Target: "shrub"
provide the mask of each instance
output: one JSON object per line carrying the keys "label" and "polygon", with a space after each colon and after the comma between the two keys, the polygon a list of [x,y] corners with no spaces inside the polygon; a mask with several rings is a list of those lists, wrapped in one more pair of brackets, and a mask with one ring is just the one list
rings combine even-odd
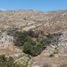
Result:
{"label": "shrub", "polygon": [[61,67],[67,67],[67,64],[63,64],[61,65],[59,66]]}
{"label": "shrub", "polygon": [[36,43],[37,42],[32,40],[29,42],[30,41],[26,42],[25,43],[23,46],[23,51],[26,53],[32,55],[30,56],[35,56],[39,55],[42,51],[43,47],[41,43],[40,42]]}
{"label": "shrub", "polygon": [[[17,32],[16,34],[16,38],[14,39],[16,39],[15,43],[17,46],[23,46],[24,43],[31,40],[31,37],[26,33],[28,32],[23,31],[25,32]],[[18,45],[18,44],[19,44],[20,45]]]}
{"label": "shrub", "polygon": [[52,44],[56,44],[57,45],[59,41],[59,39],[62,34],[63,33],[58,32],[58,33],[49,34],[47,35],[48,41]]}
{"label": "shrub", "polygon": [[14,59],[11,57],[7,58],[7,57],[4,56],[6,55],[1,55],[0,58],[0,67],[19,67],[21,66],[16,63],[14,63]]}
{"label": "shrub", "polygon": [[[40,50],[36,43],[38,41],[34,41],[32,35],[31,36],[29,32],[24,32],[26,31],[22,32],[17,32],[16,35],[16,39],[15,44],[20,47],[21,47],[21,50],[22,48],[24,52],[33,56],[37,55],[41,52],[37,52],[40,51],[41,47],[40,46]],[[36,39],[36,38],[35,37],[35,39]]]}
{"label": "shrub", "polygon": [[[22,31],[16,33],[16,44],[21,47],[22,50],[23,48],[23,53],[24,51],[27,55],[28,54],[32,56],[36,56],[40,54],[46,47],[51,45],[52,44],[57,44],[59,40],[59,38],[61,34],[57,33],[53,34],[49,34],[46,36],[43,35],[42,37],[39,37],[39,33],[35,31],[30,31],[26,32],[28,31],[20,32]],[[51,56],[52,56],[52,55],[51,54]]]}
{"label": "shrub", "polygon": [[39,32],[38,31],[34,31],[30,30],[27,32],[29,36],[37,38],[39,36]]}

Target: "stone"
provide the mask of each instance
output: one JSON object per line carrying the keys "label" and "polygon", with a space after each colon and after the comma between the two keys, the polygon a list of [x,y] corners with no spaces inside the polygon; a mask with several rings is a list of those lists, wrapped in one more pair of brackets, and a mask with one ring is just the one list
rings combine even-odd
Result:
{"label": "stone", "polygon": [[34,65],[31,67],[41,67],[38,65]]}

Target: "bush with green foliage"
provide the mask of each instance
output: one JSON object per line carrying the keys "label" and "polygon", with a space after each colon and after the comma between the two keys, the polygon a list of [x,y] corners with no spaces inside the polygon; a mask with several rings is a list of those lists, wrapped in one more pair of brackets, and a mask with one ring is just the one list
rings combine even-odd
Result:
{"label": "bush with green foliage", "polygon": [[11,57],[7,58],[9,57],[5,57],[5,55],[0,55],[0,67],[23,67],[23,65],[19,65],[16,63],[14,63],[14,59]]}
{"label": "bush with green foliage", "polygon": [[[25,30],[24,32],[18,32],[18,33],[16,33],[16,43],[18,44],[18,46],[20,46],[22,50],[23,49],[23,50],[27,54],[31,55],[31,56],[36,56],[39,55],[46,47],[49,46],[50,44],[57,44],[58,43],[59,37],[61,34],[58,34],[56,33],[56,34],[49,34],[45,38],[44,35],[42,37],[39,37],[37,36],[36,38],[35,35],[38,35],[36,34],[34,35],[35,32],[30,31],[30,32],[28,31],[27,33]],[[39,34],[39,33],[38,34]]]}
{"label": "bush with green foliage", "polygon": [[16,35],[16,39],[15,44],[18,46],[23,46],[24,43],[31,40],[31,37],[26,33],[28,32],[23,31],[25,32],[17,32]]}
{"label": "bush with green foliage", "polygon": [[43,46],[41,44],[37,44],[34,40],[33,42],[25,42],[24,47],[23,45],[23,50],[24,52],[33,56],[35,56],[39,55],[42,51]]}

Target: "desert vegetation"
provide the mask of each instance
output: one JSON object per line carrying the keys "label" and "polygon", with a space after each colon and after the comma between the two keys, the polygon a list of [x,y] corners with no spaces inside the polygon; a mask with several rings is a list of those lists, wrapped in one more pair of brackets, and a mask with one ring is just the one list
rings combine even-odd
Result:
{"label": "desert vegetation", "polygon": [[[28,55],[29,61],[32,57],[35,57],[41,54],[43,50],[45,50],[48,46],[53,45],[54,46],[54,45],[58,47],[57,43],[58,45],[59,39],[62,34],[62,33],[53,33],[53,34],[48,34],[48,35],[45,35],[42,31],[38,31],[38,30],[37,31],[34,31],[34,30],[29,30],[29,31],[21,31],[21,30],[18,30],[18,28],[7,29],[6,31],[7,32],[7,35],[12,36],[14,37],[13,43],[14,42],[14,45],[17,46],[18,48],[22,50],[22,53],[24,53]],[[14,63],[14,59],[12,57],[9,57],[9,58],[6,57],[4,56],[1,56],[1,58],[5,58],[6,60],[3,63],[5,63],[6,65],[8,65],[7,67],[10,65],[11,67],[27,67],[28,64],[24,65],[23,64],[22,65],[20,64],[19,66],[17,63]],[[54,55],[56,52],[54,52],[52,54],[50,54],[50,57],[54,57]],[[27,61],[26,63],[29,62]],[[9,60],[7,61],[7,59]],[[11,66],[12,64],[13,66]],[[4,65],[4,64],[1,64]],[[23,57],[21,56],[21,57]],[[8,63],[8,62],[10,62]],[[8,64],[10,64],[8,65]],[[58,52],[58,51],[57,52]],[[22,59],[22,58],[21,58]],[[2,61],[2,60],[1,60]]]}
{"label": "desert vegetation", "polygon": [[[67,10],[59,11],[51,11],[46,13],[38,11],[30,10],[16,10],[18,11],[14,10],[15,11],[11,10],[6,11],[8,10],[4,11],[0,11],[0,55],[3,54],[5,54],[4,58],[9,59],[4,61],[1,58],[0,63],[1,61],[1,67],[5,67],[2,65],[5,65],[6,67],[7,67],[11,67],[12,64],[15,67],[15,66],[20,67],[20,66],[23,67],[27,67],[27,65],[23,65],[24,64],[29,63],[27,62],[31,59],[37,57],[35,58],[38,58],[33,60],[38,61],[38,64],[42,65],[41,61],[45,62],[47,61],[49,65],[50,62],[54,63],[55,62],[51,62],[57,59],[59,59],[60,61],[57,60],[55,63],[61,63],[62,61],[62,60],[65,62],[63,63],[67,62],[66,60],[67,58],[64,56],[67,56],[67,44],[66,46],[67,42]],[[22,65],[20,63],[20,65],[14,62],[22,63]],[[62,67],[65,66],[67,65],[62,65]],[[45,55],[48,57],[47,59],[45,56]],[[55,57],[59,57],[60,58],[55,58]],[[8,63],[9,63],[11,65],[9,66]],[[48,65],[43,65],[46,66],[48,67]],[[5,56],[9,56],[9,58],[7,57]],[[54,60],[52,59],[53,57],[54,59]],[[0,57],[2,58],[2,56]],[[64,61],[63,59],[64,59],[65,59]],[[13,57],[10,57],[11,56]],[[29,60],[28,59],[29,57]],[[37,60],[38,59],[40,60]]]}
{"label": "desert vegetation", "polygon": [[16,63],[14,63],[14,59],[11,57],[7,57],[4,55],[0,55],[0,67],[25,67],[27,66],[20,65]]}
{"label": "desert vegetation", "polygon": [[59,39],[59,38],[61,34],[62,33],[57,33],[45,35],[42,34],[42,31],[41,33],[37,31],[31,31],[33,30],[29,31],[25,31],[21,32],[22,31],[17,31],[15,37],[16,38],[15,45],[19,47],[20,47],[20,50],[21,48],[23,52],[32,56],[36,56],[40,54],[47,46],[50,46],[50,44],[55,45],[57,46]]}

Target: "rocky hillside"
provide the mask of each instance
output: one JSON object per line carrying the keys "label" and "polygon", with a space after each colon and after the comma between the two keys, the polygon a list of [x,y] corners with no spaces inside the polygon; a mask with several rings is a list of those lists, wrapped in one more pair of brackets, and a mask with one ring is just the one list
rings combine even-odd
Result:
{"label": "rocky hillside", "polygon": [[24,30],[35,29],[37,29],[45,31],[45,33],[50,32],[50,33],[59,31],[63,31],[67,29],[67,10],[57,11],[43,12],[38,11],[34,10],[24,10],[10,11],[12,10],[8,11],[7,10],[5,11],[0,11],[0,28],[8,28],[12,26],[12,27],[16,27],[20,28]]}
{"label": "rocky hillside", "polygon": [[[33,10],[8,10],[4,11],[0,10],[0,55],[3,54],[7,54],[5,55],[14,57],[15,61],[16,62],[23,63],[24,65],[24,61],[26,63],[30,60],[30,63],[32,63],[32,66],[30,67],[49,67],[48,64],[51,65],[53,66],[51,67],[59,67],[57,66],[62,67],[58,65],[60,65],[65,64],[63,65],[67,64],[67,10],[63,10],[55,11],[44,12]],[[47,46],[48,47],[44,49],[41,54],[35,57],[32,57],[31,61],[28,56],[27,54],[23,53],[21,49],[19,47],[15,46],[15,42],[14,44],[15,39],[14,37],[16,33],[16,30],[21,31],[25,30],[26,31],[33,30],[34,32],[35,30],[35,33],[34,34],[42,33],[43,31],[44,36],[47,37],[47,42],[50,44]],[[34,40],[36,39],[34,38],[33,38]],[[36,30],[37,31],[39,32],[36,32]],[[44,66],[45,65],[47,66]]]}

